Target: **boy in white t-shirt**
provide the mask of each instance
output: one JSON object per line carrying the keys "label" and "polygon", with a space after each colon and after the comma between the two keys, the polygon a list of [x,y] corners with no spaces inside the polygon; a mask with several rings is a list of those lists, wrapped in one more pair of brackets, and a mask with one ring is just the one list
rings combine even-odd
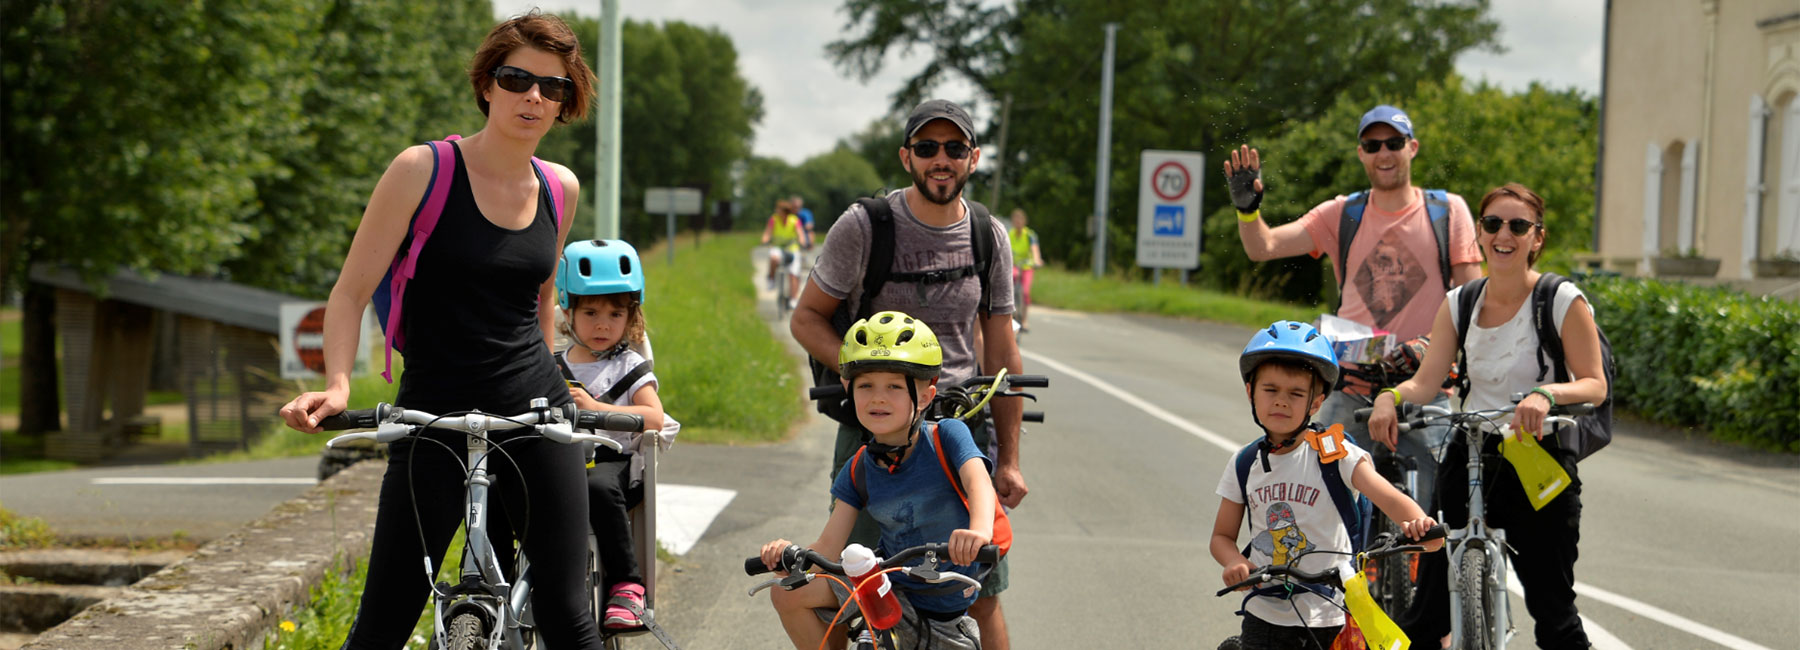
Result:
{"label": "boy in white t-shirt", "polygon": [[[1353,490],[1362,491],[1415,540],[1436,524],[1417,505],[1376,473],[1366,451],[1343,439],[1341,432],[1303,436],[1337,377],[1338,370],[1329,340],[1308,324],[1280,320],[1255,335],[1240,356],[1240,369],[1255,421],[1266,433],[1254,450],[1256,457],[1240,487],[1236,458],[1226,466],[1216,490],[1221,500],[1210,545],[1212,555],[1223,567],[1224,585],[1242,582],[1257,565],[1297,563],[1297,567],[1312,573],[1338,565],[1341,576],[1351,576],[1349,533],[1326,483],[1326,463],[1348,463],[1351,472],[1335,472]],[[1345,621],[1340,596],[1330,600],[1314,592],[1296,591],[1291,597],[1257,596],[1246,601],[1240,643],[1245,649],[1329,647]],[[1246,512],[1250,513],[1248,558],[1237,543]],[[1424,544],[1430,551],[1442,547],[1441,539]],[[1335,435],[1329,444],[1319,440]]]}

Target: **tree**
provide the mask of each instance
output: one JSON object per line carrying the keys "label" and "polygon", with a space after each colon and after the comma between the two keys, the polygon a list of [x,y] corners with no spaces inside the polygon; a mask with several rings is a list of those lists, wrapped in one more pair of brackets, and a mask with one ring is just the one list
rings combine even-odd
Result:
{"label": "tree", "polygon": [[853,151],[866,162],[878,175],[880,188],[895,189],[911,186],[912,180],[899,163],[898,152],[904,138],[904,121],[902,117],[884,117],[873,121],[862,130],[839,140],[834,148]]}

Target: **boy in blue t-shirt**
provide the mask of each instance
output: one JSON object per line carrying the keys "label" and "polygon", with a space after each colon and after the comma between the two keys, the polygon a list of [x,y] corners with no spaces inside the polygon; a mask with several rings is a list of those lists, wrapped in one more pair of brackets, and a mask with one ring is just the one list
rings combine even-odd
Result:
{"label": "boy in blue t-shirt", "polygon": [[[985,456],[977,449],[965,424],[950,418],[933,425],[921,422],[922,412],[934,397],[943,351],[926,323],[893,311],[878,313],[850,327],[839,355],[840,370],[861,424],[874,439],[839,472],[831,490],[836,503],[824,530],[810,548],[830,558],[839,558],[859,512],[866,509],[880,527],[879,556],[926,543],[948,541],[950,563],[935,568],[974,576],[973,560],[979,550],[992,542],[996,502]],[[901,648],[979,648],[979,631],[965,612],[977,596],[975,588],[936,594],[941,585],[928,585],[896,572],[887,575],[894,582],[904,616],[894,630]],[[843,630],[829,631],[827,625],[850,594],[834,580],[817,580],[797,590],[772,590],[773,603],[791,640],[801,649],[817,648],[828,632],[842,639]],[[791,541],[771,540],[762,550],[763,563],[774,569]],[[943,444],[944,462],[955,469],[966,489],[967,506],[939,462],[933,439]],[[937,426],[937,436],[929,435],[929,426]]]}
{"label": "boy in blue t-shirt", "polygon": [[[1236,457],[1226,465],[1216,491],[1221,498],[1209,550],[1222,567],[1225,586],[1243,581],[1256,566],[1291,563],[1310,573],[1337,566],[1342,577],[1352,576],[1349,534],[1330,493],[1325,464],[1338,463],[1337,479],[1365,494],[1413,540],[1421,537],[1436,524],[1419,506],[1375,472],[1368,453],[1345,439],[1339,431],[1306,436],[1310,418],[1316,414],[1337,378],[1338,368],[1329,340],[1308,324],[1281,320],[1255,334],[1239,358],[1254,420],[1267,434],[1256,444],[1256,460],[1240,483]],[[1245,649],[1330,647],[1345,621],[1339,594],[1331,600],[1308,590],[1290,594],[1257,596],[1244,603],[1240,647]],[[1237,540],[1248,511],[1250,515],[1248,558]],[[1422,543],[1428,551],[1442,547],[1441,538]]]}

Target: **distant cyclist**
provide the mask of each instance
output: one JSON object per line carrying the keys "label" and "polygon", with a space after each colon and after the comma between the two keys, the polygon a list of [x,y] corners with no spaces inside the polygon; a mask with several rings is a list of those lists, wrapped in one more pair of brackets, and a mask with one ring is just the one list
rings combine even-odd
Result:
{"label": "distant cyclist", "polygon": [[811,239],[790,200],[777,200],[775,211],[766,224],[761,240],[762,244],[772,244],[769,261],[768,280],[771,291],[776,287],[775,283],[780,280],[781,273],[785,270],[789,287],[789,310],[795,306],[799,294],[800,254],[802,247],[811,247]]}
{"label": "distant cyclist", "polygon": [[1009,238],[1014,260],[1013,273],[1015,292],[1016,313],[1021,333],[1028,332],[1028,311],[1031,301],[1031,290],[1035,269],[1043,264],[1037,233],[1027,226],[1028,219],[1024,209],[1015,209],[1011,215],[1012,226],[1009,230]]}
{"label": "distant cyclist", "polygon": [[[1238,211],[1240,238],[1248,256],[1257,262],[1303,255],[1330,255],[1340,287],[1339,317],[1394,334],[1395,340],[1406,341],[1428,334],[1447,290],[1481,276],[1481,259],[1467,202],[1456,194],[1412,186],[1411,163],[1422,147],[1410,118],[1398,108],[1380,104],[1363,115],[1359,126],[1356,153],[1372,186],[1366,191],[1322,202],[1295,221],[1272,228],[1261,219],[1260,208],[1264,188],[1259,151],[1243,145],[1223,164],[1230,193]],[[1370,405],[1371,384],[1348,376],[1325,402],[1317,417],[1321,423],[1341,423],[1359,446],[1373,449],[1366,426],[1353,422],[1352,411]],[[1397,449],[1418,462],[1420,494],[1414,496],[1420,503],[1429,503],[1437,462],[1449,433],[1448,427],[1434,427],[1401,435]],[[1444,245],[1440,246],[1433,219],[1436,214],[1447,231]],[[1448,408],[1448,394],[1438,391],[1430,403]],[[1356,227],[1347,246],[1340,239],[1340,231],[1346,226]],[[1344,364],[1346,371],[1363,370],[1356,364]]]}
{"label": "distant cyclist", "polygon": [[804,207],[804,199],[798,194],[789,197],[796,214],[800,219],[806,235],[806,249],[810,249],[812,244],[816,241],[814,225],[814,216],[811,210]]}

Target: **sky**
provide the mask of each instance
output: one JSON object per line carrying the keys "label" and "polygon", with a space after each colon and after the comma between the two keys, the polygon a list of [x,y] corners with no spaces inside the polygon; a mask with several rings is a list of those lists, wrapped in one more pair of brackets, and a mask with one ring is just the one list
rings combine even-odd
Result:
{"label": "sky", "polygon": [[[671,20],[716,27],[732,38],[738,51],[740,72],[765,96],[765,118],[756,131],[754,154],[784,159],[792,165],[831,149],[840,138],[851,135],[887,112],[890,92],[927,63],[924,52],[909,57],[892,51],[880,75],[864,83],[836,69],[823,53],[824,46],[844,34],[845,22],[840,0],[619,0],[625,18],[661,22]],[[1603,3],[1598,0],[1492,0],[1490,14],[1502,24],[1499,39],[1506,53],[1468,52],[1457,60],[1458,71],[1471,80],[1485,79],[1508,90],[1523,90],[1534,80],[1554,88],[1575,87],[1597,96],[1600,76]],[[500,17],[521,13],[535,6],[549,12],[599,16],[599,0],[493,0]],[[953,82],[940,85],[937,95],[955,100],[973,95],[966,83]],[[972,109],[978,122],[987,117],[982,106]]]}

